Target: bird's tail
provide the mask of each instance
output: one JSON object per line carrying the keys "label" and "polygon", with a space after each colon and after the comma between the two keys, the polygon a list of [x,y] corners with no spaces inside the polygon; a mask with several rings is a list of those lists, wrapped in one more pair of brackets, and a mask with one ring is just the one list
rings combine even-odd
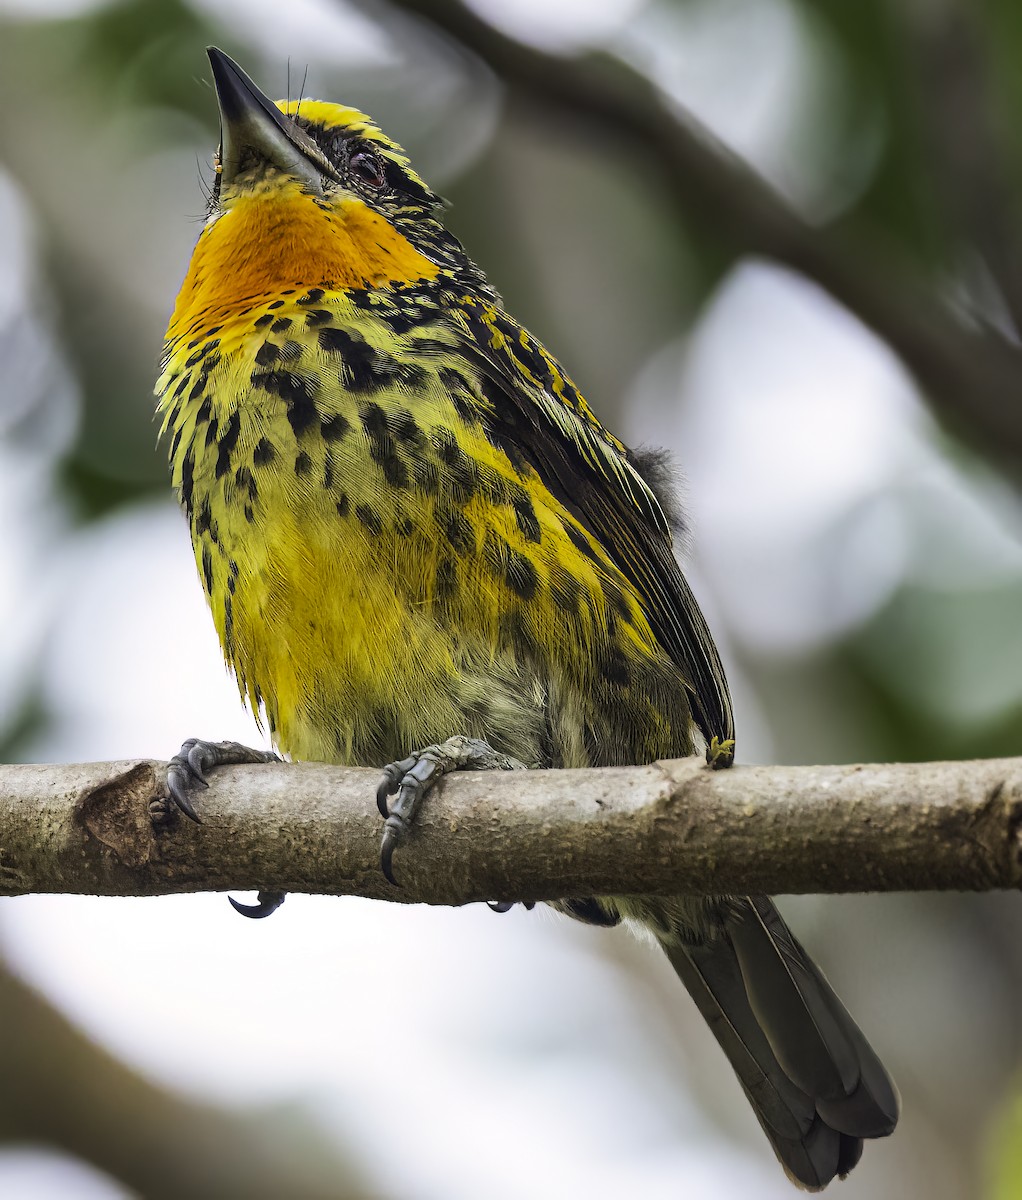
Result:
{"label": "bird's tail", "polygon": [[696,923],[681,919],[670,902],[644,901],[640,919],[651,928],[727,1055],[777,1156],[792,1181],[808,1190],[818,1190],[856,1166],[865,1139],[886,1136],[893,1131],[900,1111],[897,1090],[880,1061],[824,977],[790,931],[768,897],[751,897],[708,902]]}

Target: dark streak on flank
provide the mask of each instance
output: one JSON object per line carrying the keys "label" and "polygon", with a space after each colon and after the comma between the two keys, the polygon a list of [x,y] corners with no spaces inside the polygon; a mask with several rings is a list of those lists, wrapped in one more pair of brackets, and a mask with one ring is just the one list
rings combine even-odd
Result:
{"label": "dark streak on flank", "polygon": [[[219,479],[230,469],[232,456],[240,435],[240,414],[236,409],[230,416],[227,426],[219,440],[218,456],[214,475]],[[211,423],[210,428],[214,428]]]}
{"label": "dark streak on flank", "polygon": [[445,557],[438,563],[436,578],[435,599],[445,601],[454,596],[457,590],[457,569],[456,562],[453,558]]}
{"label": "dark streak on flank", "polygon": [[525,556],[510,548],[505,573],[505,580],[513,592],[524,600],[531,600],[536,592],[538,585],[538,577],[535,567]]}
{"label": "dark streak on flank", "polygon": [[556,606],[562,611],[569,614],[576,614],[579,610],[582,587],[578,579],[563,567],[557,564],[551,572],[551,596]]}
{"label": "dark streak on flank", "polygon": [[524,488],[517,488],[512,501],[518,526],[526,540],[533,543],[539,543],[541,539],[541,528],[530,497]]}
{"label": "dark streak on flank", "polygon": [[380,517],[369,505],[363,504],[359,504],[356,508],[355,513],[357,518],[364,527],[374,536],[378,536],[382,530],[382,523]]}
{"label": "dark streak on flank", "polygon": [[453,511],[443,518],[438,512],[438,521],[442,522],[446,538],[457,554],[463,557],[474,551],[476,547],[476,539],[474,527],[468,518],[461,511]]}

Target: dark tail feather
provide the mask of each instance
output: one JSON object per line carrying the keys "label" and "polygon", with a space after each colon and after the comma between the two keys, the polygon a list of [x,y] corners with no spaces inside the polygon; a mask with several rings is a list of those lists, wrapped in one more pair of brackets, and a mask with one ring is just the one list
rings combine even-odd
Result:
{"label": "dark tail feather", "polygon": [[899,1104],[896,1090],[883,1066],[823,976],[788,929],[769,898],[759,897],[724,902],[709,909],[716,928],[697,943],[683,926],[665,934],[664,909],[658,909],[655,925],[660,943],[726,1053],[777,1156],[794,1182],[815,1191],[852,1169],[861,1155],[863,1139],[888,1135],[897,1123]]}

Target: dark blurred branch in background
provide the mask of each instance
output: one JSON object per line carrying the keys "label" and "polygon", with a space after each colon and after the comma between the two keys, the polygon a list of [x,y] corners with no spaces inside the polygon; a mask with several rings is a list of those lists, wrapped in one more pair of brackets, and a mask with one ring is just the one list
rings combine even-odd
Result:
{"label": "dark blurred branch in background", "polygon": [[[522,100],[534,100],[582,121],[626,158],[641,154],[652,179],[657,173],[679,210],[700,217],[743,252],[767,256],[814,280],[888,343],[917,378],[939,414],[959,436],[1017,475],[1022,470],[1022,349],[995,330],[960,310],[892,243],[873,231],[850,225],[824,229],[811,226],[749,166],[727,150],[692,115],[668,107],[649,78],[611,57],[571,58],[550,54],[505,36],[456,0],[391,0],[392,8],[427,19],[484,60]],[[987,241],[988,257],[1009,305],[1022,304],[1013,274],[998,275],[995,230]],[[977,181],[977,203],[991,201],[990,190]],[[378,19],[379,5],[364,6]]]}
{"label": "dark blurred branch in background", "polygon": [[981,257],[1016,333],[1022,330],[1022,208],[1008,181],[1002,136],[1007,132],[997,127],[989,84],[982,12],[968,0],[927,0],[895,6],[893,10],[901,22],[909,67],[914,67],[919,85],[916,105],[932,170],[934,194],[943,202],[953,235],[963,249],[971,244]]}
{"label": "dark blurred branch in background", "polygon": [[394,857],[400,890],[385,882],[379,868],[380,819],[374,800],[379,771],[312,764],[277,764],[219,769],[198,801],[202,826],[178,818],[153,830],[151,807],[164,795],[166,764],[148,760],[113,764],[0,766],[0,894],[59,892],[136,896],[192,891],[260,889],[345,895],[450,905],[489,899],[537,900],[589,894],[771,892],[776,893],[1015,888],[1022,884],[1022,759],[884,765],[739,767],[714,772],[692,757],[640,767],[459,774],[446,778],[428,798],[414,831]]}
{"label": "dark blurred branch in background", "polygon": [[343,1158],[334,1138],[318,1132],[312,1120],[298,1108],[253,1110],[243,1113],[192,1100],[157,1086],[91,1041],[39,995],[0,966],[0,1079],[0,1146],[22,1143],[54,1146],[93,1165],[148,1200],[349,1200],[381,1195],[363,1181],[360,1171]]}

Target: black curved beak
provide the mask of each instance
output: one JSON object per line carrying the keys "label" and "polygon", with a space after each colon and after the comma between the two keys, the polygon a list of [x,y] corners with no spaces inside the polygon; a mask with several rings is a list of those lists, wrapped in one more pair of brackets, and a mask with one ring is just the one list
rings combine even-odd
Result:
{"label": "black curved beak", "polygon": [[220,171],[221,185],[230,183],[240,171],[253,166],[253,158],[266,162],[297,179],[310,191],[323,192],[323,177],[339,182],[340,176],[313,140],[260,91],[246,74],[231,58],[216,47],[208,47],[207,52],[213,73],[221,119]]}

